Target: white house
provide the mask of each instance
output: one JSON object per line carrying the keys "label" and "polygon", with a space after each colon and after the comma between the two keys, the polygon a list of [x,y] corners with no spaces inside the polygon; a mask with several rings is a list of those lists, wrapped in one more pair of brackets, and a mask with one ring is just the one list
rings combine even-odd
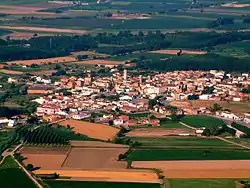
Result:
{"label": "white house", "polygon": [[123,124],[123,120],[119,119],[115,119],[114,121],[113,119],[113,122],[115,126],[119,126]]}
{"label": "white house", "polygon": [[11,120],[10,118],[8,125],[8,127],[14,127],[16,124],[16,120]]}
{"label": "white house", "polygon": [[80,120],[88,118],[92,115],[91,114],[83,113],[78,113],[80,114],[76,114],[72,116],[72,119]]}
{"label": "white house", "polygon": [[240,118],[234,114],[230,112],[221,112],[221,117],[232,120],[240,120]]}
{"label": "white house", "polygon": [[1,118],[0,119],[0,124],[4,124],[9,123],[9,119],[5,117]]}

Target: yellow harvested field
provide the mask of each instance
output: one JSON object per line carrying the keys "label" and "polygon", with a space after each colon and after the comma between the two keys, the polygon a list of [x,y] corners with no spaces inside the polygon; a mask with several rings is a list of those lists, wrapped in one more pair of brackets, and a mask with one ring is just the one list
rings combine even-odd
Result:
{"label": "yellow harvested field", "polygon": [[[65,33],[80,34],[84,34],[88,32],[85,30],[68,29],[49,28],[45,27],[37,27],[21,26],[0,26],[0,28],[5,29],[21,30],[26,31],[38,31],[43,32],[60,33]],[[0,12],[1,14],[1,10]]]}
{"label": "yellow harvested field", "polygon": [[128,182],[142,182],[159,183],[159,181],[157,175],[153,171],[145,170],[134,170],[130,169],[118,170],[111,170],[109,169],[101,171],[99,170],[80,170],[82,171],[76,170],[58,170],[54,169],[56,170],[37,170],[36,169],[35,174],[50,174],[55,173],[55,172],[61,176],[70,177],[73,179],[75,178],[79,180],[87,180],[91,179],[97,181],[107,181]]}
{"label": "yellow harvested field", "polygon": [[[175,55],[179,52],[181,51],[179,50],[173,49],[171,50],[161,50],[151,51],[152,53],[165,54]],[[208,52],[202,51],[198,51],[186,50],[182,50],[182,54],[186,54],[201,55],[205,54]]]}
{"label": "yellow harvested field", "polygon": [[71,146],[74,147],[90,147],[99,148],[97,147],[101,148],[105,147],[106,148],[128,148],[128,146],[126,145],[118,144],[114,144],[105,142],[97,141],[78,141],[72,140],[70,143]]}
{"label": "yellow harvested field", "polygon": [[88,60],[75,62],[75,64],[81,64],[85,65],[83,64],[90,65],[115,65],[124,64],[124,62],[113,61],[109,60],[96,59],[94,60]]}
{"label": "yellow harvested field", "polygon": [[26,65],[39,64],[37,65],[41,64],[56,63],[64,63],[76,61],[75,57],[69,56],[65,56],[63,57],[50,58],[44,59],[40,59],[26,60],[22,60],[12,61],[7,62],[5,63],[11,64]]}
{"label": "yellow harvested field", "polygon": [[157,128],[150,128],[152,129],[144,128],[140,128],[129,132],[128,134],[127,132],[127,136],[132,137],[162,137],[171,135],[186,134],[191,134],[189,135],[195,134],[195,131],[190,129],[181,128],[175,129]]}
{"label": "yellow harvested field", "polygon": [[87,122],[75,120],[69,119],[71,120],[66,120],[62,122],[60,122],[61,125],[66,126],[68,125],[73,128],[73,132],[74,131],[81,134],[87,135],[89,137],[104,140],[112,140],[115,136],[119,130],[116,128],[106,125],[94,123]]}
{"label": "yellow harvested field", "polygon": [[250,7],[250,4],[245,4],[231,3],[228,3],[220,5],[223,7],[227,7],[238,8]]}
{"label": "yellow harvested field", "polygon": [[0,72],[6,74],[15,75],[19,75],[23,74],[23,72],[17,71],[8,70],[4,69],[0,69]]}
{"label": "yellow harvested field", "polygon": [[132,163],[132,166],[136,168],[153,168],[162,169],[163,173],[166,178],[250,178],[250,160],[211,160],[209,161],[136,161]]}

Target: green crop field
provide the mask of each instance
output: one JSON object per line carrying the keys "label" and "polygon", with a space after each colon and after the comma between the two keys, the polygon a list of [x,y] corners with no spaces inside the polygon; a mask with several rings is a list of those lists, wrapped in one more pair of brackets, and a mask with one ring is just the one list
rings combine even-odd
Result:
{"label": "green crop field", "polygon": [[[1,187],[7,187],[14,188],[18,187],[27,188],[36,188],[36,187],[33,183],[26,175],[23,171],[19,169],[17,164],[15,162],[12,157],[8,156],[0,167],[0,177],[1,183],[0,181]],[[13,180],[15,181],[12,181]]]}
{"label": "green crop field", "polygon": [[175,122],[168,119],[161,119],[160,122],[160,128],[186,128],[186,127],[182,125],[178,122]]}
{"label": "green crop field", "polygon": [[237,160],[250,159],[250,153],[249,151],[240,149],[241,150],[231,149],[219,149],[221,150],[215,149],[211,150],[199,149],[190,149],[186,148],[188,149],[137,149],[130,153],[127,159],[133,161],[150,161],[171,160]]}
{"label": "green crop field", "polygon": [[91,182],[73,181],[55,181],[51,180],[50,182],[49,180],[45,182],[52,188],[91,188],[160,188],[160,186],[159,184],[143,183],[128,183],[110,182]]}
{"label": "green crop field", "polygon": [[207,127],[216,126],[214,125],[219,126],[220,126],[224,124],[224,122],[222,120],[215,118],[207,116],[186,116],[182,118],[181,121],[186,124],[193,127],[198,128]]}
{"label": "green crop field", "polygon": [[203,147],[210,147],[215,148],[217,147],[228,148],[232,147],[240,149],[240,148],[231,144],[215,138],[209,138],[191,137],[193,136],[187,137],[183,137],[173,136],[175,137],[167,136],[169,137],[159,138],[151,138],[140,137],[142,138],[135,137],[131,137],[131,139],[139,142],[142,143],[142,146],[167,146],[165,147],[171,146],[191,148],[196,146]]}
{"label": "green crop field", "polygon": [[234,188],[236,187],[235,182],[238,180],[236,179],[168,179],[167,182],[170,188]]}

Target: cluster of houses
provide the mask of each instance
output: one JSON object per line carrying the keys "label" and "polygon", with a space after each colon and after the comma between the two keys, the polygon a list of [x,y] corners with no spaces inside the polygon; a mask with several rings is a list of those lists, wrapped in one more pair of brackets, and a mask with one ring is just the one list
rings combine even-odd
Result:
{"label": "cluster of houses", "polygon": [[[128,75],[126,68],[123,73],[112,70],[113,75],[110,77],[92,76],[89,73],[85,78],[75,76],[69,77],[61,77],[61,79],[55,82],[40,77],[34,78],[34,82],[28,87],[28,93],[42,93],[46,95],[34,100],[40,104],[35,114],[49,121],[54,121],[60,118],[70,117],[77,119],[87,116],[84,112],[101,111],[109,112],[118,110],[124,113],[136,113],[145,112],[151,110],[164,116],[170,115],[172,111],[165,107],[171,101],[187,101],[191,96],[196,95],[196,99],[200,100],[217,101],[246,101],[250,99],[250,94],[240,92],[243,88],[247,88],[250,83],[250,77],[247,73],[239,75],[226,74],[222,71],[178,71],[156,74],[152,76],[142,76],[144,75],[134,76]],[[193,109],[177,108],[177,114],[184,114],[211,113],[207,108],[202,106],[198,109]],[[243,120],[248,123],[250,122],[249,116],[243,113],[240,117],[228,112],[220,112],[217,116],[235,120]],[[162,96],[166,103],[162,105],[156,104],[153,109],[149,109],[149,100],[158,96]],[[118,119],[113,122],[118,125],[122,123],[133,124],[130,120],[125,122]]]}

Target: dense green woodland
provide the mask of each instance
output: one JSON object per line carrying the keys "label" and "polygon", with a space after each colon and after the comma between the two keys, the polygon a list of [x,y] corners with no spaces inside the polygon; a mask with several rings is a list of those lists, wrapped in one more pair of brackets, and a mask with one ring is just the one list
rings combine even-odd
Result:
{"label": "dense green woodland", "polygon": [[[241,59],[230,57],[225,57],[208,52],[214,49],[217,45],[234,43],[233,42],[250,40],[250,32],[229,32],[225,33],[205,32],[198,33],[194,32],[162,33],[161,31],[142,33],[144,32],[133,33],[129,31],[122,31],[117,34],[105,33],[100,33],[94,36],[89,35],[75,36],[56,36],[50,37],[46,36],[40,37],[35,37],[28,40],[0,40],[0,61],[23,60],[53,57],[69,55],[71,52],[85,50],[94,50],[100,53],[104,53],[114,56],[120,56],[155,50],[171,48],[204,50],[209,53],[205,55],[182,56],[179,54],[163,61],[159,59],[157,60],[150,58],[140,58],[136,60],[137,67],[166,71],[179,70],[205,70],[216,69],[228,71],[250,71],[250,64],[248,59]],[[250,54],[250,50],[245,51]]]}

